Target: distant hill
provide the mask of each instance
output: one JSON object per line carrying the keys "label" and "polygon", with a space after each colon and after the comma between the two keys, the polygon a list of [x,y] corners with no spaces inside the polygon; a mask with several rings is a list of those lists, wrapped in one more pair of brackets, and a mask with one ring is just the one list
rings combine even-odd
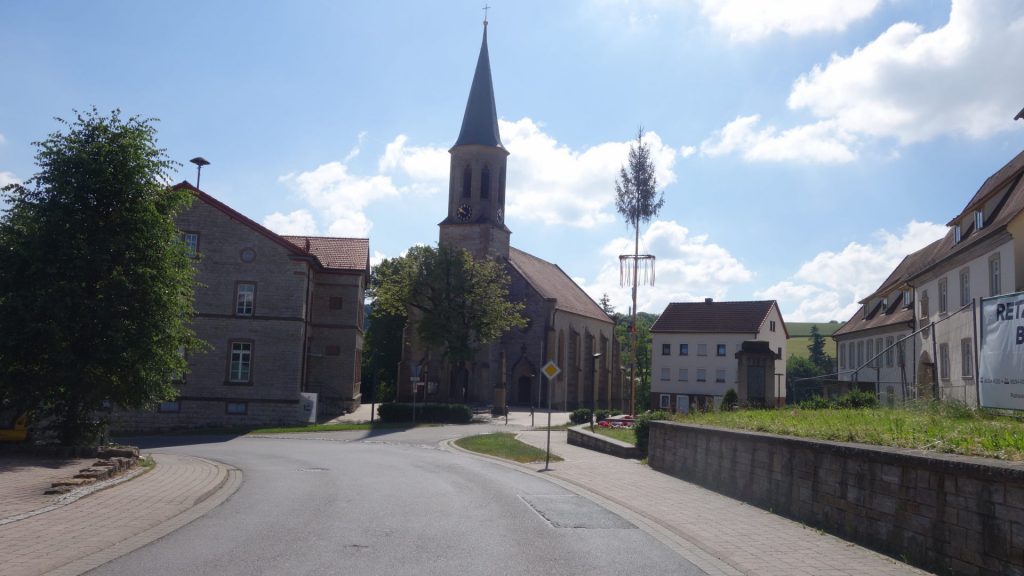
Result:
{"label": "distant hill", "polygon": [[795,356],[803,358],[809,358],[808,346],[811,342],[811,328],[816,325],[819,331],[824,338],[826,352],[832,359],[836,359],[836,343],[830,336],[843,325],[837,321],[830,322],[787,322],[786,326],[789,336],[787,343],[787,356]]}

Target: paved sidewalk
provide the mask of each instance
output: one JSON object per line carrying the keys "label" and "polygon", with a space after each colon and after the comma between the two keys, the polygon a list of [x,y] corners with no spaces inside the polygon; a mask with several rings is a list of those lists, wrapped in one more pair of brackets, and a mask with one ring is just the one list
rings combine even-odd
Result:
{"label": "paved sidewalk", "polygon": [[55,501],[56,496],[43,494],[55,481],[71,478],[81,470],[91,465],[96,459],[33,458],[20,456],[4,456],[0,461],[0,521],[49,506]]}
{"label": "paved sidewalk", "polygon": [[[241,482],[241,472],[216,462],[184,456],[157,454],[154,469],[130,481],[116,485],[66,505],[35,515],[0,525],[0,576],[78,575],[147,544],[201,516],[222,502],[236,490]],[[24,487],[48,474],[38,471],[32,471],[23,482],[0,482],[0,501],[19,500],[21,505],[11,505],[10,509],[24,513],[28,507],[41,503],[43,508],[52,504],[52,499],[41,502]]]}
{"label": "paved sidewalk", "polygon": [[[552,452],[565,459],[561,462],[553,462],[545,476],[566,482],[596,496],[615,511],[640,524],[710,575],[805,576],[863,576],[896,575],[919,576],[927,573],[843,540],[651,469],[635,461],[621,459],[567,444],[565,432],[558,432],[551,435]],[[524,431],[518,437],[525,442],[544,449],[547,433],[539,431]]]}

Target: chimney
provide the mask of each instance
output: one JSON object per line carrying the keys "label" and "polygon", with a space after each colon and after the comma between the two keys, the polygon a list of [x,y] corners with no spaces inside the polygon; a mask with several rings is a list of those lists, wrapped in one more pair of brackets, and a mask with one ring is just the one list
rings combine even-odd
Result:
{"label": "chimney", "polygon": [[713,298],[707,297],[709,298],[705,298],[705,302],[706,304],[710,304],[713,303]]}

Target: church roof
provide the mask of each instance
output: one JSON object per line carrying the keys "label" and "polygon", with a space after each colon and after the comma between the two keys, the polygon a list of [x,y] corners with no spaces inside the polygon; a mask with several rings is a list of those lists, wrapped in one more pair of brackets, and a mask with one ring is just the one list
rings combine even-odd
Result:
{"label": "church roof", "polygon": [[465,111],[461,130],[455,146],[473,144],[497,147],[503,147],[500,139],[490,67],[487,43],[487,29],[485,24],[482,44]]}
{"label": "church roof", "polygon": [[558,266],[510,246],[509,261],[512,267],[544,298],[554,300],[556,309],[606,322],[611,322],[610,318],[593,299]]}

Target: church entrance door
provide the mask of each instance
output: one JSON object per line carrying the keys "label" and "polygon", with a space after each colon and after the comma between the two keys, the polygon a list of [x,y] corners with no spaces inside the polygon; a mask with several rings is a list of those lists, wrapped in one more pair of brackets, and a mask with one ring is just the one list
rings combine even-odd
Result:
{"label": "church entrance door", "polygon": [[518,379],[517,386],[517,403],[523,405],[533,405],[532,398],[532,379],[528,376],[522,376]]}

